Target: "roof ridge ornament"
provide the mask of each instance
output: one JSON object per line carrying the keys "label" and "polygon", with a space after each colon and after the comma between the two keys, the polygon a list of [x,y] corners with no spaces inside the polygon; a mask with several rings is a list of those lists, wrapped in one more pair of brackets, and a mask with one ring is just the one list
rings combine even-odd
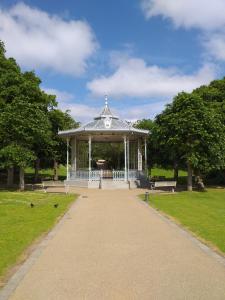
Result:
{"label": "roof ridge ornament", "polygon": [[108,105],[108,97],[109,96],[105,95],[105,105],[103,110],[101,114],[100,113],[100,117],[107,117],[105,116],[113,117],[112,113]]}
{"label": "roof ridge ornament", "polygon": [[105,98],[105,107],[108,107],[108,95],[106,93]]}

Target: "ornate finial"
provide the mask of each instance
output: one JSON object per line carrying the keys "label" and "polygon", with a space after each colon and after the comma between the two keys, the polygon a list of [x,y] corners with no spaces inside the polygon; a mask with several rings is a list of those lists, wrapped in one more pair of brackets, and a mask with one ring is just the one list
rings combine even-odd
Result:
{"label": "ornate finial", "polygon": [[105,106],[108,106],[108,97],[109,96],[105,95]]}

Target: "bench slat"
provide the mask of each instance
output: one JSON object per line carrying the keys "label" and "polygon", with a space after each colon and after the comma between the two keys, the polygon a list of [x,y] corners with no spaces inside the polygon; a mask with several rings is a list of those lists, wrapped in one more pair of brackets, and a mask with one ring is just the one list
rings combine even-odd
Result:
{"label": "bench slat", "polygon": [[176,187],[177,182],[175,181],[161,181],[157,182],[153,182],[154,187]]}

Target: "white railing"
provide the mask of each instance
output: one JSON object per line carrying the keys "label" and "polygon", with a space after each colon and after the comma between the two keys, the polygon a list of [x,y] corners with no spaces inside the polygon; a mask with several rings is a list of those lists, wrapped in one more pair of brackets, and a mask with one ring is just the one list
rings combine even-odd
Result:
{"label": "white railing", "polygon": [[89,172],[88,170],[81,170],[73,171],[75,170],[70,170],[69,175],[69,180],[89,180],[93,181],[100,180],[100,170],[93,170]]}
{"label": "white railing", "polygon": [[129,170],[128,173],[128,180],[133,180],[138,179],[138,171],[136,170]]}
{"label": "white railing", "polygon": [[87,171],[89,172],[89,180],[94,181],[99,181],[100,180],[100,176],[101,172],[100,170],[95,170],[91,171]]}
{"label": "white railing", "polygon": [[140,179],[144,177],[145,177],[145,175],[143,171],[133,170],[129,170],[128,173],[128,180],[133,180]]}
{"label": "white railing", "polygon": [[[90,171],[86,170],[79,170],[75,171],[70,169],[69,174],[69,180],[82,180],[99,181],[102,177],[102,179],[111,178],[115,181],[120,181],[125,180],[125,171],[123,170],[112,170],[114,171],[108,170],[94,170]],[[130,180],[134,180],[139,179],[143,177],[145,177],[145,175],[143,171],[133,170],[129,170],[127,176],[129,181]]]}
{"label": "white railing", "polygon": [[81,170],[73,171],[75,170],[70,170],[69,175],[69,180],[77,180],[75,179],[84,180],[88,180],[89,176],[89,172],[86,170]]}
{"label": "white railing", "polygon": [[101,177],[104,178],[108,178],[109,179],[113,177],[113,173],[112,170],[101,170]]}
{"label": "white railing", "polygon": [[125,180],[125,171],[123,171],[113,170],[112,174],[113,172],[113,180],[116,181],[120,181]]}

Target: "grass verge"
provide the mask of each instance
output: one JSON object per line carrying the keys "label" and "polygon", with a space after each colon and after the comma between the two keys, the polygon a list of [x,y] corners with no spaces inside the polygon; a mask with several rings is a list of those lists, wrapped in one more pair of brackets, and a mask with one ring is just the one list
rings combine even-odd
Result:
{"label": "grass verge", "polygon": [[[225,189],[209,189],[205,192],[181,192],[176,194],[158,195],[150,195],[149,203],[151,206],[164,213],[192,232],[203,241],[215,249],[224,254],[225,254]],[[143,200],[145,195],[140,195]]]}
{"label": "grass verge", "polygon": [[[39,237],[50,230],[56,222],[60,216],[62,216],[76,197],[75,195],[57,194],[51,194],[36,192],[17,192],[1,191],[0,194],[0,285],[3,280],[3,277],[12,266],[24,259],[23,254],[26,249]],[[35,207],[30,207],[32,202]],[[58,208],[53,206],[58,203]]]}
{"label": "grass verge", "polygon": [[[171,169],[166,169],[154,167],[151,170],[151,176],[154,177],[165,177],[165,179],[172,179],[174,175],[174,171]],[[179,170],[179,176],[181,177],[185,177],[187,176],[187,172],[182,170]]]}

